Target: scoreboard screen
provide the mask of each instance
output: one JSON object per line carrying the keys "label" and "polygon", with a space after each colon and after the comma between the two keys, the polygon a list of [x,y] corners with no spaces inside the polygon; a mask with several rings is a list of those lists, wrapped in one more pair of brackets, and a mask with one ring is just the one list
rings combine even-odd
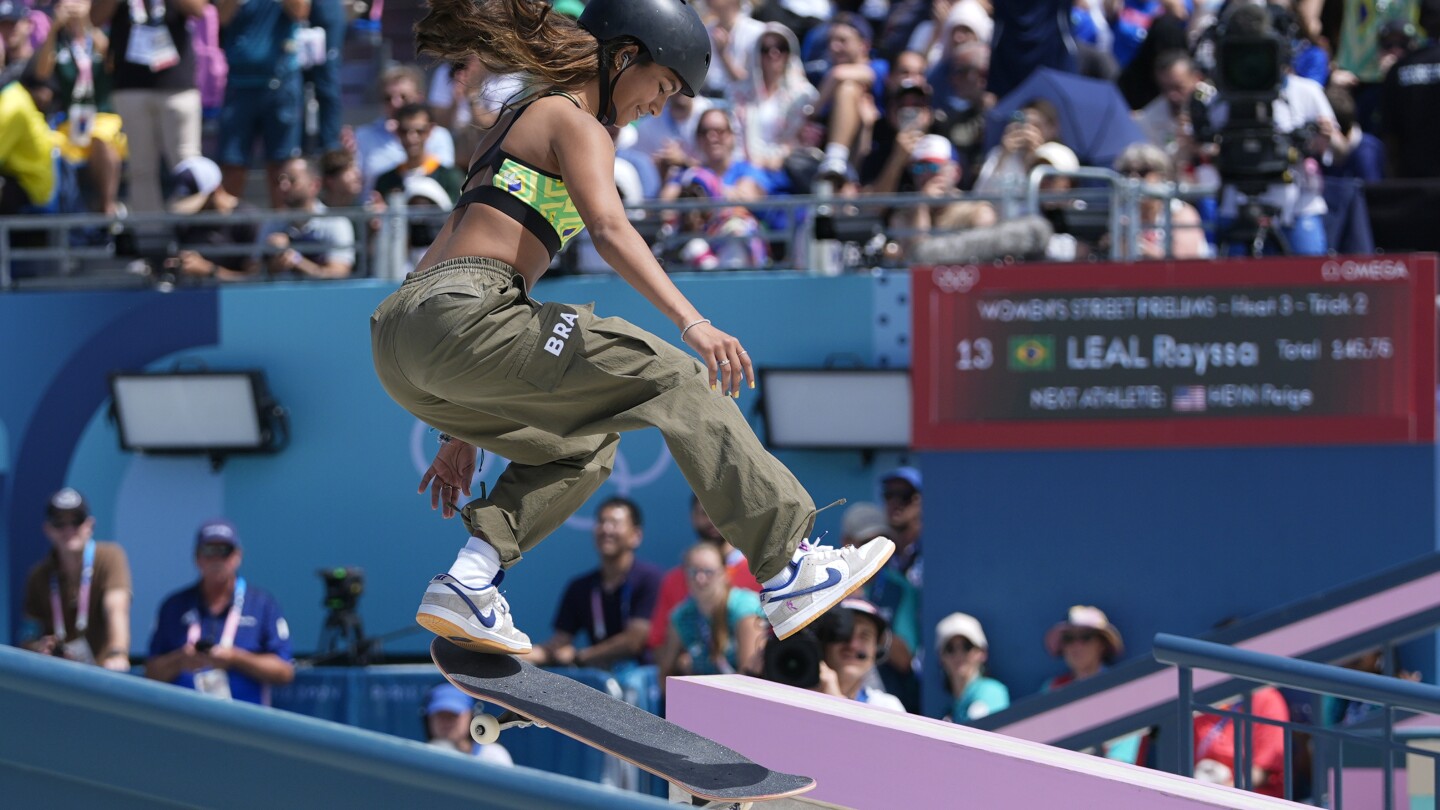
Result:
{"label": "scoreboard screen", "polygon": [[1354,258],[1341,257],[1087,265],[938,266],[914,269],[913,443],[919,449],[967,449],[1432,442],[1435,434],[1436,256],[1428,254]]}

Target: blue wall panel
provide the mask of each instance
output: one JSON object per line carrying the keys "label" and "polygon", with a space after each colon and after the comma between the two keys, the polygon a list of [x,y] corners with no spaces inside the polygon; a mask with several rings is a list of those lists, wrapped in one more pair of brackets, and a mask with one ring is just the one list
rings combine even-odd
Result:
{"label": "blue wall panel", "polygon": [[[1063,663],[1048,656],[1042,645],[1043,633],[1077,603],[1103,608],[1129,644],[1128,656],[1148,654],[1150,639],[1157,631],[1199,636],[1227,618],[1248,616],[1354,580],[1435,549],[1435,452],[1430,446],[1058,452],[926,453],[921,461],[926,478],[925,568],[927,595],[923,605],[927,638],[945,613],[961,609],[980,618],[991,644],[989,667],[1018,700],[1037,692],[1043,679],[1064,671]],[[930,673],[926,705],[939,708],[939,671]]]}

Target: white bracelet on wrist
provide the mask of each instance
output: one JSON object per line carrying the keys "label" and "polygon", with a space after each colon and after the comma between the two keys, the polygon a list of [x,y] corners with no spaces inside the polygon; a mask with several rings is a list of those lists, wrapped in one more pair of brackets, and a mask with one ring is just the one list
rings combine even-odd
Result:
{"label": "white bracelet on wrist", "polygon": [[701,324],[711,324],[711,320],[702,318],[685,326],[682,330],[680,336],[683,343],[687,334],[690,329]]}

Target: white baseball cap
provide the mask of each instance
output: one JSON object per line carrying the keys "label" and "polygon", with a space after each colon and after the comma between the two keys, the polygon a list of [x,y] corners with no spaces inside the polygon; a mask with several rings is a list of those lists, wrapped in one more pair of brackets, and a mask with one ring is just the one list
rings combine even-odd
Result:
{"label": "white baseball cap", "polygon": [[947,616],[938,623],[936,630],[937,647],[942,650],[950,639],[956,636],[963,637],[976,647],[982,649],[988,649],[988,642],[980,622],[974,617],[968,614],[960,612],[956,612]]}

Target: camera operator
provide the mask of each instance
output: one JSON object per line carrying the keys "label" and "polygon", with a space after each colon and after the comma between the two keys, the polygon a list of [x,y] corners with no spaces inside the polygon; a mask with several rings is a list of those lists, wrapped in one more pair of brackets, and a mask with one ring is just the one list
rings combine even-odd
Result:
{"label": "camera operator", "polygon": [[1326,213],[1320,164],[1343,160],[1349,146],[1322,88],[1317,82],[1290,73],[1287,39],[1276,29],[1275,20],[1289,20],[1289,11],[1238,0],[1223,14],[1215,42],[1215,82],[1219,92],[1208,109],[1208,121],[1196,126],[1201,140],[1214,139],[1219,145],[1216,163],[1223,187],[1221,200],[1222,242],[1231,244],[1231,254],[1243,254],[1246,240],[1259,248],[1267,231],[1279,233],[1279,248],[1298,255],[1323,255],[1328,249],[1323,219]]}
{"label": "camera operator", "polygon": [[884,691],[876,669],[884,650],[889,648],[889,627],[874,605],[862,599],[852,597],[846,599],[816,620],[813,626],[783,641],[770,640],[765,649],[762,676],[767,679],[857,701],[888,710],[906,712],[900,699]]}

